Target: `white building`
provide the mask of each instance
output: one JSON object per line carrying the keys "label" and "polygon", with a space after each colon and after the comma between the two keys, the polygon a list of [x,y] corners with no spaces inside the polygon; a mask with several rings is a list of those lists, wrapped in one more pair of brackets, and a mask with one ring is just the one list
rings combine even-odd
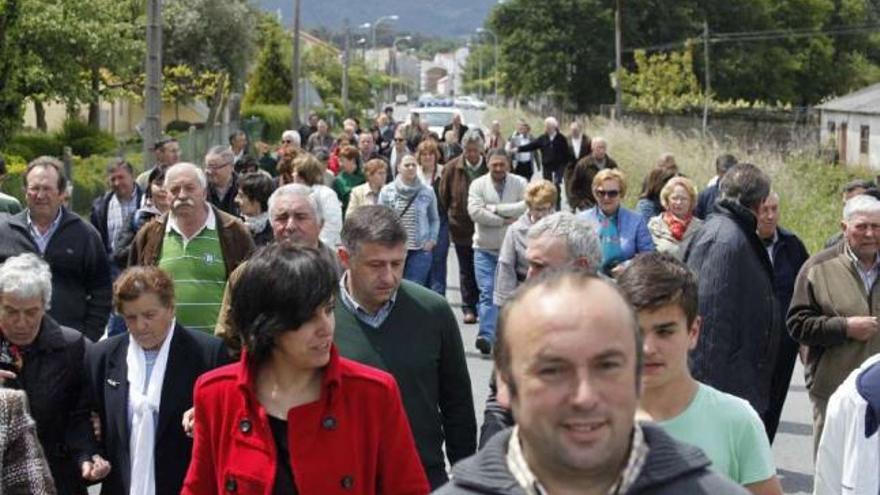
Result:
{"label": "white building", "polygon": [[874,170],[880,170],[880,83],[878,83],[842,97],[831,100],[817,107],[821,113],[821,127],[820,138],[823,145],[835,146],[841,164],[866,166]]}

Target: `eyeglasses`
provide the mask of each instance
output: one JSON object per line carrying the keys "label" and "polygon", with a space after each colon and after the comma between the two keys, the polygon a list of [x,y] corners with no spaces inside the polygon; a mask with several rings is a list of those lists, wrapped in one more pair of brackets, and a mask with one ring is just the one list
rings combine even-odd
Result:
{"label": "eyeglasses", "polygon": [[225,163],[221,164],[210,164],[205,167],[209,171],[215,171],[220,170],[230,165],[230,163]]}
{"label": "eyeglasses", "polygon": [[618,197],[621,191],[617,190],[610,190],[596,189],[595,193],[597,196],[601,196],[609,199],[613,199]]}
{"label": "eyeglasses", "polygon": [[402,142],[405,140],[402,138],[394,138],[394,141],[397,142]]}

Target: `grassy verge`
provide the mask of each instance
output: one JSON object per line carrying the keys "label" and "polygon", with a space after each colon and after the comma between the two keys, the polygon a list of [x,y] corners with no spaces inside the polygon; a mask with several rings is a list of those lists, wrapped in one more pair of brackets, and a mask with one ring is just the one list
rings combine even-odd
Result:
{"label": "grassy verge", "polygon": [[[839,229],[842,207],[840,193],[842,185],[853,178],[873,178],[874,174],[866,169],[834,166],[806,154],[793,154],[786,156],[761,152],[753,153],[743,146],[702,141],[698,130],[690,134],[682,134],[665,128],[648,129],[640,125],[625,125],[602,118],[595,118],[585,122],[585,132],[591,136],[602,136],[609,142],[609,155],[615,159],[628,178],[629,193],[624,203],[631,208],[636,202],[641,181],[663,152],[674,153],[679,169],[702,186],[714,176],[714,159],[721,153],[732,153],[742,161],[748,161],[763,168],[772,179],[774,190],[780,195],[781,225],[796,233],[803,241],[811,254],[819,251],[828,237]],[[501,122],[504,135],[510,135],[517,120],[523,118],[530,123],[535,135],[543,131],[542,117],[506,109],[491,109],[486,112],[486,122],[497,119]]]}

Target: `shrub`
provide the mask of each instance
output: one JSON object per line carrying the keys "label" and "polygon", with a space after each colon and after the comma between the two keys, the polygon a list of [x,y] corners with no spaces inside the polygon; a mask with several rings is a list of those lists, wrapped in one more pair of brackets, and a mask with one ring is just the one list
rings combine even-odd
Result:
{"label": "shrub", "polygon": [[114,136],[104,131],[90,126],[86,123],[78,120],[67,120],[58,135],[58,139],[65,145],[71,147],[74,155],[84,157],[88,157],[92,155],[108,153],[114,150],[117,146]]}
{"label": "shrub", "polygon": [[47,155],[52,156],[60,156],[62,153],[62,144],[55,135],[38,132],[22,132],[13,136],[8,143],[4,151],[9,155],[17,155],[27,162],[39,156]]}
{"label": "shrub", "polygon": [[[252,117],[260,119],[265,125],[262,134],[261,139],[268,142],[274,142],[279,140],[283,131],[289,128],[292,116],[290,107],[285,105],[252,105],[242,109],[241,116],[243,119]],[[253,135],[251,139],[256,139]]]}

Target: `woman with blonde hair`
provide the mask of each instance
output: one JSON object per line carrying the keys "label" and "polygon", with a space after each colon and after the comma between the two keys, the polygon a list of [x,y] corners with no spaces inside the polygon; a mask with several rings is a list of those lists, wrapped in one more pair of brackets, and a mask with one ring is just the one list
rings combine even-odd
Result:
{"label": "woman with blonde hair", "polygon": [[695,234],[701,225],[702,221],[694,216],[694,210],[696,206],[697,191],[693,181],[685,177],[679,176],[669,180],[662,189],[660,193],[660,200],[664,211],[651,219],[647,225],[658,252],[666,252],[681,260],[682,257],[681,246]]}
{"label": "woman with blonde hair", "polygon": [[623,207],[620,203],[626,194],[627,186],[625,175],[618,169],[603,169],[597,173],[592,182],[592,191],[597,202],[595,206],[579,214],[596,224],[602,248],[603,257],[601,270],[608,275],[617,276],[623,269],[628,261],[641,252],[654,251],[655,247],[644,218],[636,212]]}
{"label": "woman with blonde hair", "polygon": [[518,285],[525,281],[529,266],[526,257],[526,247],[527,235],[530,228],[541,219],[553,213],[558,196],[558,190],[551,181],[541,179],[528,185],[525,192],[525,201],[528,209],[506,231],[499,253],[493,299],[496,305],[501,306],[510,298]]}
{"label": "woman with blonde hair", "polygon": [[345,213],[346,216],[350,215],[353,211],[362,206],[378,204],[379,193],[386,182],[388,165],[382,158],[375,158],[367,161],[364,165],[364,173],[366,182],[355,187],[351,191],[348,204]]}

